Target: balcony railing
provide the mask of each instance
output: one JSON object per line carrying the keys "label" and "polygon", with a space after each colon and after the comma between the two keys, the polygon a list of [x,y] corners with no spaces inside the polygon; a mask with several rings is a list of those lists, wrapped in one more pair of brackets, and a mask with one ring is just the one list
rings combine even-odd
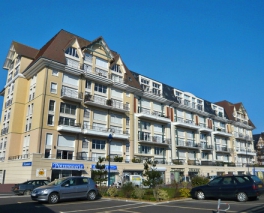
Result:
{"label": "balcony railing", "polygon": [[4,135],[8,133],[8,131],[9,127],[6,127],[1,130],[1,135]]}
{"label": "balcony railing", "polygon": [[214,146],[203,143],[200,143],[201,150],[202,149],[206,149],[211,150],[214,148],[212,147]]}
{"label": "balcony railing", "polygon": [[168,161],[167,163],[166,158],[161,158],[163,159],[155,159],[152,161],[156,164],[168,164]]}
{"label": "balcony railing", "polygon": [[24,155],[20,155],[10,156],[9,155],[8,160],[14,160],[27,159],[29,158],[30,154],[22,154]]}
{"label": "balcony railing", "polygon": [[78,90],[71,89],[63,86],[61,92],[61,96],[65,96],[70,97],[76,99],[82,99],[83,97],[83,93],[81,92],[76,91]]}
{"label": "balcony railing", "polygon": [[203,166],[224,166],[224,162],[216,161],[218,162],[207,161],[203,161],[202,159],[201,164]]}
{"label": "balcony railing", "polygon": [[163,135],[162,137],[158,136],[151,136],[150,133],[144,132],[139,131],[138,134],[138,140],[141,141],[150,142],[157,143],[168,144],[170,143],[170,139],[165,139],[165,138]]}
{"label": "balcony railing", "polygon": [[80,62],[76,60],[69,58],[66,57],[66,61],[68,66],[71,67],[78,69],[80,68]]}
{"label": "balcony railing", "polygon": [[186,160],[178,159],[173,159],[172,162],[173,164],[178,165],[184,165],[185,161]]}
{"label": "balcony railing", "polygon": [[216,146],[216,151],[230,152],[232,152],[232,148],[222,147],[220,147]]}
{"label": "balcony railing", "polygon": [[225,129],[221,127],[214,127],[214,131],[223,132],[223,133],[227,133],[226,129]]}
{"label": "balcony railing", "polygon": [[0,157],[0,161],[4,161],[5,159],[5,157]]}
{"label": "balcony railing", "polygon": [[200,161],[198,160],[189,160],[187,161],[188,165],[201,165]]}
{"label": "balcony railing", "polygon": [[193,140],[185,140],[180,138],[176,138],[176,146],[187,147],[199,148],[200,145]]}
{"label": "balcony railing", "polygon": [[152,110],[141,107],[138,107],[138,113],[142,113],[143,114],[157,116],[162,117],[166,117],[165,114],[159,111]]}
{"label": "balcony railing", "polygon": [[84,125],[84,129],[88,129],[100,132],[111,132],[109,128],[97,126],[95,125]]}
{"label": "balcony railing", "polygon": [[109,74],[108,75],[108,71],[103,70],[99,68],[95,68],[95,74],[96,74],[103,77],[108,78]]}
{"label": "balcony railing", "polygon": [[60,120],[58,123],[58,125],[67,126],[76,127],[80,128],[81,126],[81,124],[80,123],[68,122],[63,121],[65,120]]}
{"label": "balcony railing", "polygon": [[101,105],[107,105],[106,103],[107,99],[102,97],[95,96],[88,94],[86,94],[84,100],[84,102],[90,101],[91,102],[97,103]]}

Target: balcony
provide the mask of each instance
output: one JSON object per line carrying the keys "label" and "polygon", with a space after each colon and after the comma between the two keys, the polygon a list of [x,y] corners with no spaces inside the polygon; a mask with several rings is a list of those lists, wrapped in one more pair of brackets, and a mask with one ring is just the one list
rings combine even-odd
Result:
{"label": "balcony", "polygon": [[61,99],[69,100],[72,101],[81,103],[80,102],[82,101],[83,97],[83,93],[81,92],[79,92],[75,89],[73,89],[66,87],[63,86],[61,92]]}
{"label": "balcony", "polygon": [[181,118],[182,117],[177,117],[175,118],[176,122],[171,123],[176,126],[179,126],[188,128],[197,130],[201,128],[197,125],[195,123],[193,120]]}
{"label": "balcony", "polygon": [[190,159],[187,161],[188,165],[200,165],[202,164],[198,161],[200,160],[190,160]]}
{"label": "balcony", "polygon": [[184,165],[185,164],[185,160],[181,159],[173,159],[172,162],[173,164],[178,165]]}
{"label": "balcony", "polygon": [[137,116],[141,118],[145,118],[146,119],[160,122],[165,123],[170,123],[170,119],[167,117],[166,117],[164,113],[144,108],[140,107],[138,107],[138,114]]}
{"label": "balcony", "polygon": [[181,108],[187,108],[192,111],[197,111],[197,110],[201,111],[205,110],[203,108],[203,105],[202,104],[198,104],[187,99],[184,99],[178,96],[176,96],[176,99],[179,104],[180,104]]}
{"label": "balcony", "polygon": [[127,131],[123,131],[119,129],[115,129],[111,128],[110,131],[111,132],[115,135],[113,135],[114,138],[123,139],[129,139],[129,132]]}
{"label": "balcony", "polygon": [[68,66],[72,68],[79,69],[80,67],[80,62],[77,60],[76,60],[66,57],[66,62]]}
{"label": "balcony", "polygon": [[198,130],[205,132],[211,132],[214,131],[210,128],[204,123],[199,123],[200,129]]}
{"label": "balcony", "polygon": [[256,154],[255,150],[243,148],[237,148],[236,150],[237,154],[241,154],[246,155],[256,156]]}
{"label": "balcony", "polygon": [[106,98],[97,96],[89,95],[91,94],[86,94],[84,98],[84,103],[88,105],[91,105],[107,109],[109,109],[112,107],[106,103],[108,103]]}
{"label": "balcony", "polygon": [[224,162],[220,161],[213,162],[211,161],[207,161],[201,160],[201,165],[204,166],[224,166]]}
{"label": "balcony", "polygon": [[160,137],[161,136],[151,136],[150,133],[144,132],[139,131],[138,134],[138,140],[140,143],[155,144],[164,145],[168,145],[172,142],[171,141],[170,139],[165,139],[164,136]]}
{"label": "balcony", "polygon": [[185,140],[180,138],[176,138],[176,147],[187,148],[199,149],[200,144],[194,142],[196,141],[193,140]]}
{"label": "balcony", "polygon": [[130,108],[129,109],[129,104],[124,104],[124,103],[119,101],[115,101],[112,99],[108,99],[107,101],[107,105],[111,107],[111,111],[112,110],[120,112],[129,112]]}
{"label": "balcony", "polygon": [[79,123],[75,123],[69,122],[59,121],[57,129],[57,131],[61,131],[75,133],[82,133],[81,124]]}
{"label": "balcony", "polygon": [[203,150],[213,150],[213,146],[205,143],[200,143],[200,149]]}
{"label": "balcony", "polygon": [[232,148],[222,147],[216,146],[216,147],[215,151],[218,152],[222,152],[229,153],[233,151],[233,149]]}
{"label": "balcony", "polygon": [[232,136],[232,134],[227,132],[225,128],[219,127],[214,127],[213,130],[213,134],[218,135],[230,137]]}
{"label": "balcony", "polygon": [[25,159],[29,159],[30,155],[31,154],[24,154],[22,155],[9,156],[8,159],[9,160],[18,160]]}
{"label": "balcony", "polygon": [[12,103],[12,99],[9,99],[5,104],[5,108],[9,107]]}
{"label": "balcony", "polygon": [[168,161],[167,163],[166,158],[154,158],[153,162],[156,164],[168,164]]}
{"label": "balcony", "polygon": [[4,135],[8,133],[8,131],[9,127],[6,127],[1,130],[1,135]]}

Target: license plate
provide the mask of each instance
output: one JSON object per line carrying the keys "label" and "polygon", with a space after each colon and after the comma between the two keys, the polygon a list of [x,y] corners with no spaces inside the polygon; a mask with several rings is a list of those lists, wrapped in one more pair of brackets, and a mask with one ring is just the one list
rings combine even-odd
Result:
{"label": "license plate", "polygon": [[36,196],[36,193],[31,193],[32,196]]}
{"label": "license plate", "polygon": [[258,185],[258,188],[262,188],[264,186],[262,185]]}

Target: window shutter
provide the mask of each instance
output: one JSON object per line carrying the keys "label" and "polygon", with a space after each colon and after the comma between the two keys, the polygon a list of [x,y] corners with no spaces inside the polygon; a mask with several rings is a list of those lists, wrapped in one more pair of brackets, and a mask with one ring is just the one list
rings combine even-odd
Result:
{"label": "window shutter", "polygon": [[170,116],[172,122],[174,118],[174,111],[172,107],[171,109],[171,113]]}
{"label": "window shutter", "polygon": [[197,115],[195,115],[196,123],[197,127],[199,124],[199,120]]}
{"label": "window shutter", "polygon": [[134,113],[137,113],[137,100],[134,96]]}
{"label": "window shutter", "polygon": [[58,146],[74,147],[75,137],[67,136],[60,135],[58,138]]}

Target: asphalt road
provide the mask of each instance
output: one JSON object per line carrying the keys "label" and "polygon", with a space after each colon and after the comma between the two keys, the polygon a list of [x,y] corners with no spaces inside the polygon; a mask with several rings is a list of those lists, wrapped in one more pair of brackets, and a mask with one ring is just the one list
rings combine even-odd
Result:
{"label": "asphalt road", "polygon": [[[88,212],[95,213],[122,213],[126,212],[133,213],[162,213],[160,212],[167,213],[211,213],[216,212],[218,200],[210,200],[200,201],[189,199],[177,201],[163,202],[155,203],[124,200],[110,199],[105,198],[94,201],[78,200],[73,200],[61,202],[57,204],[39,203],[31,200],[30,196],[25,196],[3,195],[0,196],[0,213],[36,213],[34,212],[43,213],[83,213]],[[236,201],[221,201],[224,203],[230,203],[230,209],[226,212],[251,213],[264,213],[264,197],[262,197],[258,200],[245,202],[246,203],[240,203]],[[224,208],[228,205],[222,205],[221,208]]]}

